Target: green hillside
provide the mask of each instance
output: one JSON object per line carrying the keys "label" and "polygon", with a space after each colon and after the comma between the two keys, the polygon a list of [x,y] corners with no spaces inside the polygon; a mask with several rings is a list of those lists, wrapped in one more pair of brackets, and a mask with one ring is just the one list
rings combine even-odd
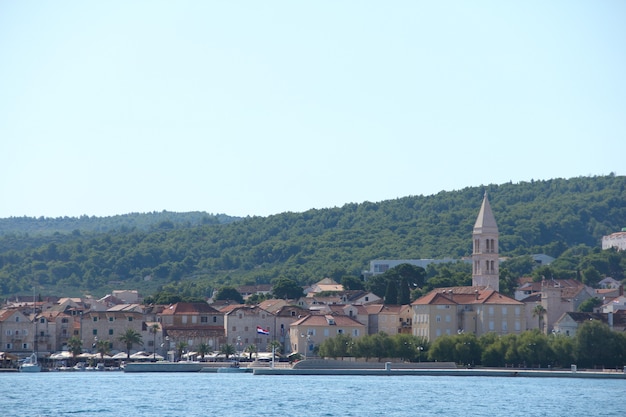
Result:
{"label": "green hillside", "polygon": [[471,231],[486,190],[500,230],[500,253],[506,256],[543,253],[556,257],[580,247],[584,253],[600,246],[601,236],[617,231],[626,226],[626,177],[610,175],[472,187],[428,196],[412,196],[375,203],[346,204],[342,207],[281,214],[267,217],[251,217],[228,223],[217,221],[175,224],[156,222],[146,229],[124,223],[122,215],[116,226],[102,233],[93,225],[102,222],[101,218],[81,218],[83,226],[50,234],[34,234],[33,230],[14,230],[0,237],[0,296],[32,293],[33,280],[40,293],[55,295],[104,294],[113,289],[132,288],[150,294],[166,285],[192,295],[208,295],[212,289],[228,284],[268,283],[279,277],[292,278],[303,284],[314,282],[325,276],[341,279],[345,275],[359,276],[372,259],[437,258],[460,258],[471,254]]}

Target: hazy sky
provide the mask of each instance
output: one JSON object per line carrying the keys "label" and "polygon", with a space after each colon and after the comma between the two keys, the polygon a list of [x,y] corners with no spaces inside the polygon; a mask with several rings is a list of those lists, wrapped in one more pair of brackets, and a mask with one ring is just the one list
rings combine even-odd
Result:
{"label": "hazy sky", "polygon": [[242,216],[272,214],[434,193],[478,185],[626,172],[626,1],[357,1],[4,1],[0,1],[0,217],[107,215],[156,211],[202,211]]}

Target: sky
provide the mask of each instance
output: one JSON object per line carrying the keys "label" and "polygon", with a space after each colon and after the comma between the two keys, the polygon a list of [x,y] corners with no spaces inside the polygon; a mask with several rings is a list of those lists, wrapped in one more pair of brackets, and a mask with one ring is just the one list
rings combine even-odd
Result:
{"label": "sky", "polygon": [[15,216],[47,217],[102,216],[159,211],[223,213],[234,216],[264,216],[436,193],[490,184],[626,173],[626,1],[564,1],[295,1],[17,1],[1,0],[0,5],[0,219]]}

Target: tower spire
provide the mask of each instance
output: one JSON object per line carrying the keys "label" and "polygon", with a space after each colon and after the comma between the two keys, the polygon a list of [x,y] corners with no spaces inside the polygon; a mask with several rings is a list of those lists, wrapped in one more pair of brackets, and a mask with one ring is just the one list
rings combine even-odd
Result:
{"label": "tower spire", "polygon": [[499,233],[496,221],[489,202],[486,189],[479,213],[474,226],[473,233],[473,252],[472,257],[473,263],[472,286],[486,286],[499,292],[499,264],[498,243]]}

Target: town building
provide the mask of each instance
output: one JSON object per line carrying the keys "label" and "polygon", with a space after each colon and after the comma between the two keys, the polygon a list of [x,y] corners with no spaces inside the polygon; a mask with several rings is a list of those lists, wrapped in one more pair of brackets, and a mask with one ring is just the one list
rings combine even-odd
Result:
{"label": "town building", "polygon": [[560,334],[572,337],[575,336],[577,331],[583,323],[596,320],[609,326],[611,330],[622,332],[626,330],[626,311],[621,311],[618,313],[600,313],[578,312],[568,312],[563,314],[555,323],[552,333],[556,334]]}
{"label": "town building", "polygon": [[291,351],[299,353],[305,357],[309,357],[315,354],[315,346],[318,346],[326,340],[341,334],[354,338],[358,338],[367,334],[367,330],[365,326],[353,318],[343,315],[318,315],[310,314],[291,324],[289,332],[290,333]]}
{"label": "town building", "polygon": [[519,334],[525,330],[525,307],[523,303],[501,294],[491,288],[479,287],[451,287],[435,289],[412,303],[413,312],[412,331],[414,336],[423,337],[431,341],[441,336],[465,333],[472,333],[478,336],[491,332],[502,335],[513,333]]}
{"label": "town building", "polygon": [[[144,316],[140,305],[134,304],[132,305],[127,305],[127,308],[118,308],[113,310],[101,311],[88,311],[81,316],[80,323],[81,332],[80,337],[84,351],[92,353],[96,353],[96,343],[100,340],[105,340],[109,342],[111,352],[126,352],[126,344],[118,339],[130,328],[141,335],[146,337],[145,325],[143,320]],[[139,349],[140,345],[135,347]]]}
{"label": "town building", "polygon": [[276,316],[271,313],[256,306],[239,305],[233,308],[224,314],[224,326],[228,340],[228,343],[234,346],[238,352],[241,352],[250,345],[255,345],[257,352],[267,352],[271,342],[279,339],[280,337],[277,327],[278,322]]}
{"label": "town building", "polygon": [[368,325],[368,334],[375,334],[383,332],[389,335],[402,334],[411,334],[412,328],[413,312],[410,305],[395,305],[373,304],[369,304],[364,307],[368,314],[367,321],[360,321]]}
{"label": "town building", "polygon": [[157,315],[157,321],[161,323],[163,331],[164,357],[172,358],[180,342],[185,343],[187,351],[192,351],[204,342],[213,350],[219,350],[226,341],[224,314],[204,302],[191,303],[187,302],[180,302],[164,308],[162,312]]}
{"label": "town building", "polygon": [[615,248],[618,250],[626,250],[626,228],[623,228],[621,232],[613,233],[607,236],[602,236],[602,249],[605,250]]}
{"label": "town building", "polygon": [[499,293],[499,231],[486,192],[485,194],[472,233],[473,242],[472,261],[472,286],[443,288],[435,289],[412,303],[412,334],[432,341],[441,336],[470,332],[478,336],[490,332],[499,334],[520,333],[525,330],[525,304]]}

